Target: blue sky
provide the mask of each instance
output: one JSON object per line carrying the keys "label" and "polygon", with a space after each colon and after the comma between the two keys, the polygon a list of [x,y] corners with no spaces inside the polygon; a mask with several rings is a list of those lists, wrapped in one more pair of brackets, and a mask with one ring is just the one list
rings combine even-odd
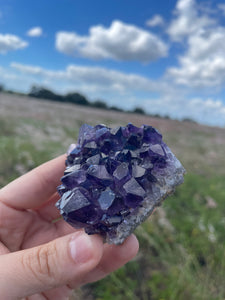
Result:
{"label": "blue sky", "polygon": [[110,105],[115,105],[127,109],[131,109],[137,106],[142,106],[148,113],[158,113],[179,119],[186,118],[191,118],[201,123],[225,127],[225,5],[223,1],[183,0],[172,1],[122,0],[105,1],[101,0],[85,0],[81,1],[65,0],[44,1],[12,0],[4,1],[0,0],[0,83],[4,84],[6,88],[27,92],[33,84],[44,86],[62,94],[68,92],[77,91],[84,94],[90,100],[102,99]]}

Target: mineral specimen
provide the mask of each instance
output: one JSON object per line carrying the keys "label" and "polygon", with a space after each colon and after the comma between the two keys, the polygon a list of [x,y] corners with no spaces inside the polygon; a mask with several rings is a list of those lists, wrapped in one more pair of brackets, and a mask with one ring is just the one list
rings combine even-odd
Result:
{"label": "mineral specimen", "polygon": [[120,244],[133,232],[135,228],[149,216],[155,207],[160,205],[165,198],[174,191],[175,187],[183,182],[184,168],[168,147],[162,140],[162,135],[151,126],[143,125],[139,128],[131,124],[113,129],[109,128],[104,125],[98,125],[94,127],[85,124],[80,129],[78,143],[70,146],[66,162],[66,169],[61,180],[62,184],[57,188],[61,198],[56,205],[65,220],[75,228],[84,228],[86,233],[91,234],[99,233],[107,243]]}

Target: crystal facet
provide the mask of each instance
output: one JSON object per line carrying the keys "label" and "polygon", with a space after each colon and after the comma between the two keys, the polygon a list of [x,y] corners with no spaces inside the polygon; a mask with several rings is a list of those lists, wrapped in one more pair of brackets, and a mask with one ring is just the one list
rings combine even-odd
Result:
{"label": "crystal facet", "polygon": [[185,170],[179,161],[163,141],[162,136],[153,126],[143,125],[139,128],[131,124],[124,127],[119,127],[112,129],[102,124],[94,127],[85,124],[80,129],[77,145],[73,144],[69,147],[64,175],[61,179],[62,184],[57,188],[61,197],[56,205],[65,220],[76,228],[84,228],[87,234],[101,234],[105,241],[112,244],[120,244],[132,233],[134,229],[150,215],[155,207],[159,205],[167,196],[173,192],[176,186],[182,183]]}

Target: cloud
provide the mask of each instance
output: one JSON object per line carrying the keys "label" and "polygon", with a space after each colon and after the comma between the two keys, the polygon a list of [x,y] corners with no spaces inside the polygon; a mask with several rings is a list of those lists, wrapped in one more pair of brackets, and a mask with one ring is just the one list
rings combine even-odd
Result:
{"label": "cloud", "polygon": [[205,98],[207,99],[199,98],[193,98],[188,101],[187,100],[186,109],[186,115],[193,119],[198,121],[200,123],[205,123],[209,125],[225,126],[225,106],[223,102],[221,100],[213,98]]}
{"label": "cloud", "polygon": [[167,71],[167,76],[175,82],[175,84],[182,85],[195,89],[208,89],[212,87],[217,87],[221,89],[225,83],[225,28],[218,24],[216,20],[212,19],[209,15],[203,15],[201,7],[197,7],[195,0],[181,0],[177,2],[176,13],[176,18],[172,22],[169,28],[169,33],[172,39],[181,42],[185,41],[186,49],[183,55],[180,55],[178,59],[179,65],[176,67],[170,67]]}
{"label": "cloud", "polygon": [[35,37],[39,37],[43,35],[43,31],[41,27],[32,27],[32,28],[28,30],[26,34],[28,35],[26,36]]}
{"label": "cloud", "polygon": [[0,34],[0,54],[5,54],[10,51],[19,50],[17,49],[22,49],[28,46],[28,43],[17,36],[10,34]]}
{"label": "cloud", "polygon": [[128,74],[118,71],[106,68],[98,67],[93,67],[74,65],[75,64],[68,65],[66,69],[64,70],[53,71],[36,66],[26,65],[15,62],[11,63],[11,67],[25,74],[44,77],[50,79],[56,79],[64,80],[70,82],[79,86],[85,85],[85,87],[94,87],[96,91],[104,89],[109,91],[126,92],[127,90],[138,91],[147,91],[160,90],[160,85],[156,84],[148,78],[134,74]]}
{"label": "cloud", "polygon": [[175,17],[172,21],[168,29],[168,33],[173,41],[180,41],[185,37],[189,36],[198,32],[200,29],[211,25],[214,24],[214,20],[207,15],[205,14],[200,15],[199,8],[196,3],[195,0],[178,0],[175,11],[174,12]]}
{"label": "cloud", "polygon": [[161,57],[167,56],[168,46],[159,38],[155,35],[136,26],[127,24],[120,21],[113,21],[109,28],[100,25],[91,27],[88,36],[81,36],[74,32],[69,32],[61,31],[56,34],[56,47],[58,51],[68,55],[77,55],[91,59],[97,60],[104,59],[111,59],[119,61],[140,61],[145,63],[153,61]]}
{"label": "cloud", "polygon": [[200,33],[194,35],[189,38],[188,45],[188,49],[186,53],[179,58],[180,67],[173,67],[168,69],[167,73],[174,79],[176,83],[196,88],[204,88],[216,86],[218,87],[225,83],[225,46],[224,42],[225,38],[225,28],[217,28],[217,30],[209,32],[205,35]]}
{"label": "cloud", "polygon": [[164,24],[164,20],[162,16],[160,15],[154,15],[152,18],[146,21],[146,25],[150,27],[163,26]]}
{"label": "cloud", "polygon": [[159,114],[180,120],[187,118],[194,120],[202,124],[205,124],[213,126],[225,126],[225,105],[221,100],[212,98],[190,98],[181,96],[177,93],[173,95],[167,95],[165,92],[160,98],[152,99],[148,99],[142,102],[142,105],[147,112],[154,114]]}

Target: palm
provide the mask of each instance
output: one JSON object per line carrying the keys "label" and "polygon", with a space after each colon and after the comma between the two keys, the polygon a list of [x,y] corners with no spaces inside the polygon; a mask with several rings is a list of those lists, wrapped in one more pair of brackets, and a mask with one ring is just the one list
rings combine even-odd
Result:
{"label": "palm", "polygon": [[[59,179],[63,173],[65,156],[60,157],[45,164],[18,179],[7,186],[0,191],[0,255],[33,247],[49,242],[59,237],[75,231],[72,227],[62,220],[56,222],[52,222],[61,216],[55,206],[58,196],[56,192],[56,187],[59,183]],[[129,238],[123,245],[119,246],[104,245],[104,249],[102,258],[98,266],[91,272],[87,275],[83,283],[98,280],[127,262],[137,251],[137,243],[133,238]],[[44,292],[38,295],[31,296],[27,299],[51,299],[58,300],[67,299],[72,289],[67,285],[52,290]]]}
{"label": "palm", "polygon": [[[2,250],[0,246],[0,253],[4,254],[8,252],[12,252],[34,247],[48,242],[56,238],[69,233],[75,230],[62,220],[54,223],[52,221],[53,214],[59,213],[53,207],[56,197],[55,195],[53,198],[44,205],[38,209],[32,210],[33,209],[19,210],[8,206],[0,201],[1,220],[0,237]],[[72,290],[67,286],[62,286],[62,287],[39,294],[41,300],[44,296],[47,299],[66,299]],[[35,297],[35,300],[39,298],[37,294],[35,296],[31,296],[27,299],[32,299]]]}
{"label": "palm", "polygon": [[2,243],[11,251],[16,251],[24,249],[33,247],[47,242],[68,233],[72,232],[73,228],[63,221],[61,220],[57,222],[53,223],[51,216],[50,209],[48,209],[49,204],[37,210],[18,210],[10,207],[0,202],[1,206],[1,223],[0,234]]}

